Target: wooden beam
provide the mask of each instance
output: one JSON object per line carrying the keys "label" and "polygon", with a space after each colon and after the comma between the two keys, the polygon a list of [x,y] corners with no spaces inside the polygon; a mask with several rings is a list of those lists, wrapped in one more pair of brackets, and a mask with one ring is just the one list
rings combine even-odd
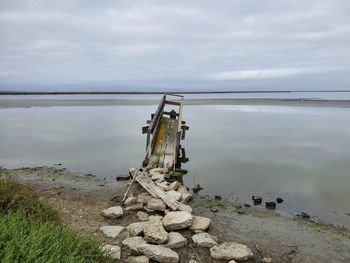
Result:
{"label": "wooden beam", "polygon": [[171,101],[166,100],[165,102],[166,104],[180,106],[180,103],[179,102]]}
{"label": "wooden beam", "polygon": [[180,205],[178,201],[171,197],[162,189],[157,186],[150,178],[150,177],[139,171],[135,170],[131,171],[131,174],[140,185],[149,193],[155,198],[159,198],[163,200],[165,204],[173,210],[177,210],[178,209]]}

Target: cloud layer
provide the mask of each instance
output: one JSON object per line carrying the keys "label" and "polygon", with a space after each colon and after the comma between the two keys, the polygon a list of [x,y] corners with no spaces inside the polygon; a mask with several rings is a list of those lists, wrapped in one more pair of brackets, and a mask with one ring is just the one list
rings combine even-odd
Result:
{"label": "cloud layer", "polygon": [[345,0],[273,1],[246,0],[220,1],[85,1],[73,0],[51,1],[38,0],[36,1],[0,0],[0,89],[32,89],[36,87],[59,89],[148,88],[179,87],[197,89],[228,89],[243,88],[248,89],[271,88],[327,88],[332,89],[347,88],[350,78],[350,2]]}

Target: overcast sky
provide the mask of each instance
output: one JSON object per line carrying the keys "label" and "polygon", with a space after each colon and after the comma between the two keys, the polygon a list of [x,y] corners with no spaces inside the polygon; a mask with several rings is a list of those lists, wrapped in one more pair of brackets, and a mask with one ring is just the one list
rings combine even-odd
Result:
{"label": "overcast sky", "polygon": [[142,1],[32,0],[23,1],[13,0],[0,0],[0,90],[74,90],[91,89],[95,90],[178,89],[196,90],[299,89],[350,89],[350,0],[329,0],[268,0],[228,0]]}

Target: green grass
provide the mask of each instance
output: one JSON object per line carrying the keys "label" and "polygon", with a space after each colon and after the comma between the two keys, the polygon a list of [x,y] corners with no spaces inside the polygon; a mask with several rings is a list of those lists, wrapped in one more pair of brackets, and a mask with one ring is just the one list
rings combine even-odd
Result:
{"label": "green grass", "polygon": [[8,180],[0,179],[0,262],[64,262],[80,263],[91,262],[111,262],[111,258],[103,253],[100,248],[101,243],[89,237],[82,236],[74,231],[64,224],[58,211],[40,199],[37,194],[31,187]]}

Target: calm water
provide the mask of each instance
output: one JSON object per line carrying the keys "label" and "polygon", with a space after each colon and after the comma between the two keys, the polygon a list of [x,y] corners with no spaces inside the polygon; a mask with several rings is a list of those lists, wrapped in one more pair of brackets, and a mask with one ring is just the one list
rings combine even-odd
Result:
{"label": "calm water", "polygon": [[[304,211],[327,222],[350,227],[350,217],[345,213],[350,213],[349,197],[350,179],[350,109],[336,108],[326,108],[267,106],[186,106],[184,114],[190,129],[183,144],[191,161],[184,166],[190,172],[185,178],[186,185],[192,187],[194,181],[201,184],[209,194],[218,194],[248,203],[252,194],[261,194],[265,199],[281,197],[286,201],[279,206],[279,210],[291,213]],[[91,172],[103,177],[114,179],[115,175],[126,173],[130,167],[137,165],[142,158],[145,145],[145,138],[141,133],[141,128],[156,106],[103,106],[95,107],[85,106],[81,107],[15,108],[0,110],[0,165],[11,168],[25,166],[51,166],[61,162],[64,167],[81,172]]]}

